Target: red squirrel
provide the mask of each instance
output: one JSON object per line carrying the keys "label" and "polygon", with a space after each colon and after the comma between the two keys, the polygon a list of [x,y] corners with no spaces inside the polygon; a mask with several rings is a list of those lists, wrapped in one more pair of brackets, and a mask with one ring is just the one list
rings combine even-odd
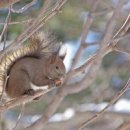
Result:
{"label": "red squirrel", "polygon": [[36,91],[40,89],[41,90],[49,88],[47,87],[57,86],[61,84],[61,79],[64,78],[66,71],[65,67],[63,62],[65,55],[60,56],[59,53],[59,49],[54,49],[57,47],[56,46],[53,42],[50,37],[46,35],[42,32],[33,35],[30,39],[30,43],[24,45],[20,48],[9,53],[3,57],[3,58],[0,64],[0,86],[4,86],[5,77],[4,76],[5,72],[5,68],[7,69],[7,73],[9,77],[7,83],[5,90],[5,91],[10,98],[15,98],[25,94],[29,95],[33,95]]}

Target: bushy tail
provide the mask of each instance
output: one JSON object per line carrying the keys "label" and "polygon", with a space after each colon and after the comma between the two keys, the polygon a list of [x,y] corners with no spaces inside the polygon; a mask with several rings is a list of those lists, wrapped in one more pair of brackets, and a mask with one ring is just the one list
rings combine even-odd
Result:
{"label": "bushy tail", "polygon": [[54,48],[55,46],[54,42],[54,38],[51,38],[49,34],[48,33],[46,34],[43,32],[37,32],[39,33],[35,33],[29,40],[29,43],[27,44],[23,44],[20,48],[15,50],[12,52],[7,53],[3,58],[0,63],[0,93],[1,93],[4,86],[6,75],[4,74],[9,74],[9,71],[14,63],[19,59],[20,59],[26,56],[38,57],[43,56],[48,56],[53,53]]}

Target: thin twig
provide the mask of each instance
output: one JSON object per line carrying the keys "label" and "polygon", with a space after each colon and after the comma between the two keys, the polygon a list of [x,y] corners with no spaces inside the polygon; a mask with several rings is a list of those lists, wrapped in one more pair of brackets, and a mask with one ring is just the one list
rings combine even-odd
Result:
{"label": "thin twig", "polygon": [[2,53],[0,58],[2,58],[7,52],[12,51],[13,51],[17,48],[32,35],[39,29],[42,27],[43,27],[44,24],[55,15],[57,14],[62,7],[67,1],[68,0],[60,0],[52,9],[47,15],[40,13],[37,18],[33,21],[34,22],[30,24],[30,26],[17,37],[16,40],[7,47],[6,48]]}
{"label": "thin twig", "polygon": [[[64,87],[64,92],[68,93],[68,94],[80,92],[81,90],[86,89],[95,78],[96,73],[99,67],[103,57],[105,56],[103,55],[109,53],[109,49],[110,50],[106,43],[112,39],[113,33],[116,23],[116,16],[119,12],[120,7],[121,9],[122,3],[120,3],[116,6],[118,7],[115,9],[111,18],[106,26],[105,33],[103,38],[101,42],[101,47],[99,51],[97,52],[96,57],[96,59],[95,57],[92,63],[91,61],[91,67],[89,71],[89,73],[85,74],[84,78],[82,80],[71,85],[71,84],[67,86]],[[87,81],[87,86],[86,84]]]}
{"label": "thin twig", "polygon": [[[84,80],[84,86],[82,83],[77,84],[67,85],[63,86],[63,88],[59,89],[51,102],[49,103],[47,108],[40,119],[36,122],[34,123],[25,130],[35,130],[35,128],[39,128],[39,129],[44,127],[44,126],[47,122],[48,118],[49,119],[59,106],[62,101],[67,94],[75,93],[79,92],[84,89],[93,81],[93,77],[90,77],[93,75],[88,75],[89,78],[85,79]],[[111,34],[108,35],[107,33],[107,40],[103,40],[102,43],[104,45],[106,45],[106,42],[110,42],[108,41],[111,40],[111,36],[113,33],[115,22],[116,15],[118,14],[120,9],[122,5],[122,4],[117,6],[119,7],[116,10],[116,12],[113,17],[114,22],[109,23],[110,25],[109,24],[110,30],[109,28],[106,32]],[[106,48],[102,50],[102,55],[107,54],[106,51],[108,52],[108,49],[110,53],[110,48],[107,46]],[[93,68],[93,74],[94,74],[98,71],[94,69]],[[92,64],[93,62],[94,61],[96,60],[92,60]],[[92,67],[95,68],[96,64],[95,63],[95,66]],[[94,58],[92,59],[94,59],[98,58],[96,57]],[[99,57],[102,58],[103,58],[103,56]],[[68,91],[66,90],[67,88],[68,90]],[[102,59],[97,59],[100,60]],[[70,88],[70,92],[69,90]]]}
{"label": "thin twig", "polygon": [[4,26],[2,32],[0,36],[0,42],[1,42],[4,34],[8,27],[9,19],[10,21],[10,16],[11,12],[9,8],[9,11],[5,21]]}
{"label": "thin twig", "polygon": [[116,46],[115,46],[113,50],[117,51],[118,52],[124,53],[125,54],[130,55],[130,50],[125,50],[127,49],[120,48]]}
{"label": "thin twig", "polygon": [[48,106],[49,106],[44,112],[42,116],[43,117],[39,119],[31,125],[24,129],[25,130],[34,130],[39,129],[39,130],[43,129],[48,121],[48,120],[56,110],[58,106],[59,106],[62,101],[64,97],[62,92],[59,90],[58,91],[55,95],[51,102],[50,102]]}
{"label": "thin twig", "polygon": [[98,11],[93,12],[90,14],[94,17],[95,16],[103,15],[107,13],[109,13],[113,11],[113,7],[109,7],[107,8],[106,8],[98,12]]}
{"label": "thin twig", "polygon": [[[10,19],[11,12],[11,8],[9,8],[9,11],[5,21],[5,24],[3,30],[1,34],[1,37],[0,42],[1,42],[3,35],[4,37],[4,42],[3,51],[5,49],[6,41],[7,36],[6,38],[7,35],[8,23]],[[7,68],[6,61],[4,66],[5,74],[4,72],[5,79],[4,86],[3,86],[1,95],[0,96],[0,101],[2,104],[3,93],[4,95],[5,89],[5,88],[7,84],[8,78],[7,73],[6,69],[7,71],[6,66]]]}
{"label": "thin twig", "polygon": [[121,92],[120,90],[114,98],[112,98],[112,99],[108,105],[103,109],[99,112],[90,118],[82,124],[80,126],[77,130],[80,130],[84,128],[89,124],[95,120],[96,119],[102,116],[109,107],[116,103],[119,99],[129,88],[130,82],[130,78],[129,78],[126,84],[121,90]]}
{"label": "thin twig", "polygon": [[22,116],[23,116],[25,108],[25,104],[23,104],[25,103],[21,104],[21,110],[16,122],[15,126],[14,126],[13,130],[16,130]]}
{"label": "thin twig", "polygon": [[[121,51],[120,49],[122,48],[119,48],[116,46],[117,42],[118,42],[124,38],[128,37],[127,36],[129,37],[129,33],[128,35],[125,35],[125,34],[129,28],[130,26],[130,21],[129,23],[130,15],[129,13],[124,23],[114,36],[110,41],[110,43],[108,45],[106,50],[108,50],[104,53],[102,53],[103,57],[107,54],[111,52],[112,51]],[[82,65],[80,67],[73,70],[71,70],[73,71],[68,73],[71,75],[75,74],[76,75],[81,73],[84,72],[84,71],[88,65],[90,65],[93,61],[94,57],[96,60],[96,55],[93,56]],[[128,53],[130,52],[126,50],[122,50],[122,52],[130,54]]]}
{"label": "thin twig", "polygon": [[89,14],[85,23],[83,27],[83,31],[81,37],[80,46],[74,58],[72,63],[71,67],[70,71],[71,70],[76,66],[77,62],[79,59],[82,53],[83,49],[84,48],[82,44],[86,43],[85,42],[86,37],[88,34],[90,28],[93,22],[94,18],[91,14],[91,12],[95,12],[96,9],[98,5],[99,1],[100,0],[95,0],[97,1],[93,1],[93,5]]}
{"label": "thin twig", "polygon": [[[9,25],[22,24],[29,23],[34,20],[32,19],[26,19],[28,20],[16,21],[12,22],[14,21],[10,22],[8,22],[8,26]],[[0,25],[4,25],[6,23],[4,22],[0,22]]]}
{"label": "thin twig", "polygon": [[[59,89],[55,96],[51,102],[48,106],[46,110],[41,119],[38,120],[38,122],[36,122],[31,126],[26,129],[29,130],[34,130],[35,127],[36,129],[38,125],[42,125],[44,126],[40,126],[43,127],[45,126],[43,125],[45,125],[47,121],[52,115],[56,110],[59,105],[63,99],[65,95],[64,94],[63,90],[66,90],[65,85],[64,87],[63,85],[64,89]],[[51,16],[55,14],[56,13],[57,13],[55,9],[55,11],[53,10],[55,12],[51,12],[51,14],[42,18],[41,20],[40,18],[40,22],[34,26],[31,26],[35,28],[32,28],[36,30],[39,26],[40,27],[44,25],[44,21],[49,20],[45,18],[47,17],[49,18],[51,18],[47,16]],[[89,61],[91,62],[86,62],[86,66],[85,65],[84,70],[88,65],[87,63],[89,63],[90,66],[90,63],[94,65],[91,67],[91,71],[93,69],[93,72],[92,74],[95,74],[97,71],[98,66],[97,68],[94,66],[98,65],[97,64],[95,59],[98,57],[96,55],[95,58],[89,59],[91,60]],[[111,36],[113,33],[114,28],[113,28],[115,24],[114,22],[113,22],[110,28],[111,29],[112,27],[112,30],[107,30],[106,33],[108,33],[109,31],[110,35],[107,35],[104,41],[103,40],[101,46],[105,44],[104,43],[111,41]],[[72,88],[78,91],[74,91],[74,93],[78,92],[84,89],[85,87],[89,85],[88,80],[91,83],[93,79],[92,79],[91,75],[92,76],[90,73],[89,75],[87,75],[91,77],[87,78],[86,82],[84,78],[84,83],[86,86],[83,88],[79,88],[82,86],[78,86],[79,84],[77,86],[76,88]],[[105,49],[101,50],[100,54],[102,51],[102,56],[98,58],[100,59],[97,60],[101,60],[98,63],[99,65],[104,55],[107,54],[104,50],[107,49],[107,51],[112,49],[108,48],[107,46]],[[21,39],[18,39],[19,43],[24,41],[25,39],[22,41],[19,40]],[[69,92],[66,92],[66,96],[68,93]],[[28,33],[31,29],[27,31]],[[118,11],[120,10],[118,7]],[[76,84],[71,85],[73,86]],[[96,68],[96,69],[94,69],[92,68]],[[81,71],[80,69],[79,71]],[[87,81],[87,85],[86,84]],[[81,83],[80,85],[82,85]],[[93,75],[94,76],[96,75]],[[71,94],[71,91],[70,92]]]}
{"label": "thin twig", "polygon": [[19,97],[15,99],[13,99],[7,102],[2,105],[0,105],[0,113],[3,111],[7,110],[14,107],[19,105],[23,103],[27,103],[32,101],[34,99],[38,97],[42,96],[47,93],[53,90],[54,89],[55,89],[55,87],[50,89],[44,90],[46,91],[41,91],[37,92],[32,96],[26,95]]}
{"label": "thin twig", "polygon": [[38,0],[32,0],[32,2],[31,2],[20,9],[16,10],[17,9],[13,9],[13,4],[11,7],[11,11],[14,13],[22,13],[27,10],[34,5],[37,1]]}
{"label": "thin twig", "polygon": [[[113,38],[115,38],[123,36],[127,31],[130,27],[130,12],[127,17],[127,18],[122,26],[119,30],[115,35]],[[112,46],[115,46],[119,40],[115,41],[113,43],[109,43],[111,47]]]}

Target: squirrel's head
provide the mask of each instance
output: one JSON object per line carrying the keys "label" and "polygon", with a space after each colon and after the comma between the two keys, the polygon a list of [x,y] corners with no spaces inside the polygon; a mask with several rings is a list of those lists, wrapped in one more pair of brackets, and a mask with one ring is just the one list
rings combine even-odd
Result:
{"label": "squirrel's head", "polygon": [[65,77],[66,69],[64,64],[63,61],[65,57],[65,55],[59,56],[61,55],[55,54],[51,55],[48,59],[48,61],[47,68],[48,78],[53,79],[60,79],[64,77]]}

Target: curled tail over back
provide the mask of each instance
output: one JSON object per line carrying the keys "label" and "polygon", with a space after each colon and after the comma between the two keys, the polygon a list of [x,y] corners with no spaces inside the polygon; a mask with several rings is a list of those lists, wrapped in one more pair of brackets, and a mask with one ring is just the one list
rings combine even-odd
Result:
{"label": "curled tail over back", "polygon": [[6,79],[6,75],[9,75],[9,72],[14,63],[18,60],[27,56],[30,56],[38,58],[42,56],[47,56],[51,55],[54,51],[55,46],[54,42],[54,38],[50,38],[50,35],[48,33],[46,34],[43,32],[39,32],[35,33],[29,40],[29,43],[28,44],[24,44],[19,48],[15,50],[12,52],[7,53],[2,59],[0,63],[0,93],[2,92]]}

